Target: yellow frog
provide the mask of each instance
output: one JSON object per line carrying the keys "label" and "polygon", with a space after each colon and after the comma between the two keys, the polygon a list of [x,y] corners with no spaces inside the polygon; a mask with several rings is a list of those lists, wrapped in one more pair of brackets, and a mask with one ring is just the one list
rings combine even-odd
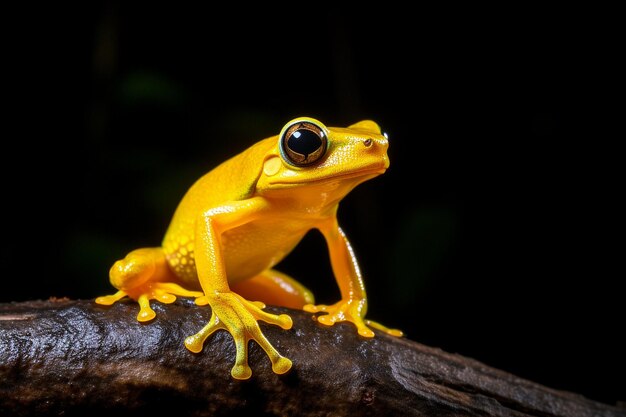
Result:
{"label": "yellow frog", "polygon": [[[185,345],[191,352],[200,352],[207,337],[217,330],[225,328],[232,336],[236,346],[236,360],[230,374],[237,379],[247,379],[253,374],[248,364],[248,340],[255,340],[269,356],[274,373],[283,374],[292,367],[291,361],[279,353],[264,336],[257,322],[262,320],[288,330],[293,324],[287,314],[275,315],[264,312],[265,303],[327,314],[316,318],[320,323],[329,326],[342,321],[353,322],[361,336],[374,337],[371,327],[401,337],[401,332],[364,319],[367,308],[366,292],[356,258],[345,235],[339,227],[336,215],[339,201],[360,183],[384,173],[390,164],[387,155],[388,140],[374,121],[364,120],[345,128],[327,127],[317,119],[302,117],[287,122],[279,135],[262,140],[243,152],[226,161],[199,179],[188,191],[178,206],[160,247],[134,250],[113,265],[110,271],[110,283],[120,291],[112,295],[96,298],[96,303],[110,305],[126,296],[138,301],[140,309],[137,319],[144,323],[157,316],[148,303],[151,298],[168,304],[176,300],[176,295],[194,297],[197,305],[211,305],[212,316],[208,324],[196,334],[186,338]],[[273,269],[299,242],[310,229],[320,230],[328,245],[332,268],[341,294],[341,300],[333,305],[315,305],[312,293],[297,281]]]}

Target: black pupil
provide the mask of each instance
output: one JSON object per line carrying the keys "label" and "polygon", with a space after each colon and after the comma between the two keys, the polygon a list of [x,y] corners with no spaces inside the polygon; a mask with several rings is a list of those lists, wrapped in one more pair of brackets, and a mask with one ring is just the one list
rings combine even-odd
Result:
{"label": "black pupil", "polygon": [[299,129],[292,133],[287,142],[287,146],[294,152],[304,155],[305,159],[311,153],[319,149],[322,145],[322,139],[314,132],[307,129]]}

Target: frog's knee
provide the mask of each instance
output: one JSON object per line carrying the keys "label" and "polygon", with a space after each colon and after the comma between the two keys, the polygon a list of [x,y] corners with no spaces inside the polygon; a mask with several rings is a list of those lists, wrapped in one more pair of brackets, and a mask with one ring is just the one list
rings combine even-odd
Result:
{"label": "frog's knee", "polygon": [[131,252],[123,259],[115,262],[109,271],[110,281],[113,286],[121,290],[126,290],[138,287],[151,279],[155,274],[157,268],[158,258],[163,257],[162,252],[159,254],[156,248],[154,249],[139,249]]}

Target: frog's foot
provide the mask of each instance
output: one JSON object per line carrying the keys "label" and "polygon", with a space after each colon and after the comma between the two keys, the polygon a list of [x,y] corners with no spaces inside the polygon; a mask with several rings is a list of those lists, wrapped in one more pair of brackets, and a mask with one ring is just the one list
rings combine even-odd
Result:
{"label": "frog's foot", "polygon": [[155,248],[143,248],[137,249],[127,254],[125,258],[114,263],[109,272],[110,283],[120,291],[112,295],[97,298],[95,302],[99,304],[110,305],[126,296],[138,301],[141,308],[136,320],[143,322],[152,320],[157,314],[150,308],[150,300],[154,299],[166,304],[174,302],[177,295],[191,297],[201,296],[203,292],[186,290],[173,282],[176,278],[169,267],[163,248],[157,247]]}
{"label": "frog's foot", "polygon": [[320,323],[327,326],[331,326],[338,322],[352,322],[357,328],[358,333],[362,336],[370,338],[374,336],[374,332],[368,327],[383,331],[394,336],[402,336],[402,331],[395,329],[391,329],[378,323],[363,318],[366,304],[365,300],[354,300],[341,301],[330,306],[324,305],[315,305],[309,304],[304,306],[302,310],[312,313],[329,313],[317,317],[316,320]]}
{"label": "frog's foot", "polygon": [[292,367],[292,361],[280,355],[263,334],[257,322],[259,320],[276,325],[284,329],[291,329],[293,322],[287,314],[275,315],[262,311],[263,303],[249,301],[233,292],[223,292],[197,298],[195,304],[202,305],[211,304],[212,314],[210,321],[200,332],[185,339],[185,346],[192,352],[199,353],[202,349],[205,341],[211,334],[220,329],[227,330],[233,337],[236,348],[236,360],[231,372],[233,378],[243,380],[251,377],[252,371],[248,364],[248,341],[253,340],[261,346],[271,361],[273,371],[277,374],[284,374]]}
{"label": "frog's foot", "polygon": [[150,300],[156,300],[166,304],[173,303],[176,299],[176,295],[190,297],[197,297],[202,296],[203,292],[187,290],[179,285],[171,282],[149,282],[135,288],[119,291],[115,294],[96,298],[95,302],[104,305],[110,305],[127,296],[138,301],[140,309],[136,319],[141,322],[146,322],[155,318],[156,314],[150,306]]}

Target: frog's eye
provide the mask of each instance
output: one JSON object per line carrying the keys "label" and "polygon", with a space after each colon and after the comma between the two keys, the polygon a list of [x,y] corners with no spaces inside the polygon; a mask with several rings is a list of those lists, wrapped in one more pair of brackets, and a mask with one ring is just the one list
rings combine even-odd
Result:
{"label": "frog's eye", "polygon": [[296,166],[305,166],[310,165],[318,161],[324,156],[327,146],[327,137],[325,131],[319,126],[311,122],[304,121],[297,122],[287,128],[284,132],[280,140],[280,147],[283,158],[290,164]]}

